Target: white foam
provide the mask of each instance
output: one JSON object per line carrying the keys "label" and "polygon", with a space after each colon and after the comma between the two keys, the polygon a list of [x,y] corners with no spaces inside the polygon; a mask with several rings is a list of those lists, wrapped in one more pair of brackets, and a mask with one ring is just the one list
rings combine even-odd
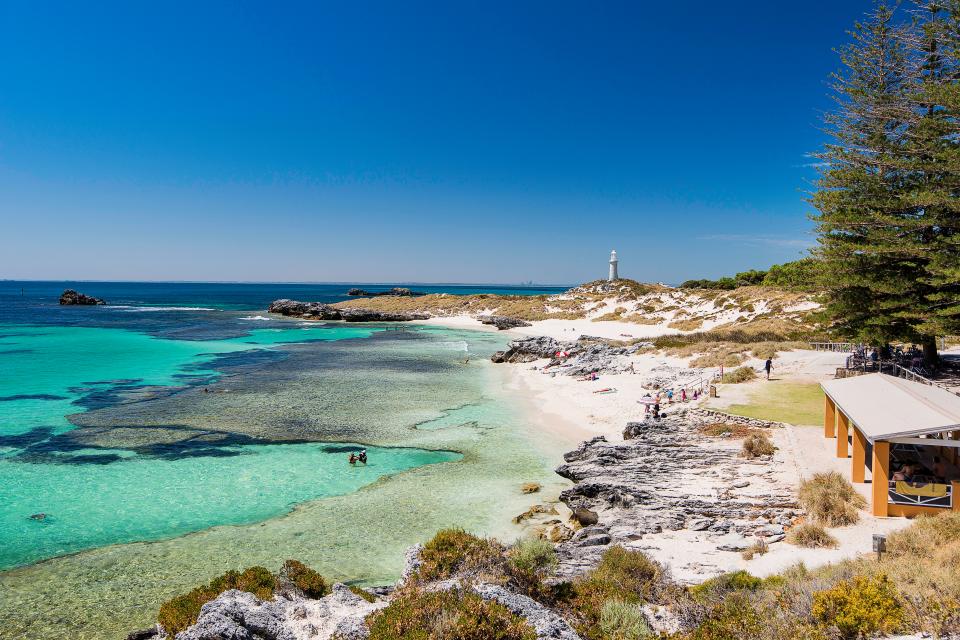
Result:
{"label": "white foam", "polygon": [[271,318],[259,315],[254,316],[250,316],[238,318],[241,320],[256,321],[270,321]]}
{"label": "white foam", "polygon": [[190,307],[168,306],[144,306],[122,305],[108,305],[103,308],[122,310],[126,312],[149,312],[172,311],[217,311],[217,309],[204,307]]}

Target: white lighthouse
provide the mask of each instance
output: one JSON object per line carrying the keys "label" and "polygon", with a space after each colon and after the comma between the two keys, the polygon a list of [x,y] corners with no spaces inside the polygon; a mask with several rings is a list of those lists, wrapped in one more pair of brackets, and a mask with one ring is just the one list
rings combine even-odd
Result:
{"label": "white lighthouse", "polygon": [[618,279],[618,260],[617,255],[615,250],[612,250],[609,261],[609,272],[608,281],[614,281]]}

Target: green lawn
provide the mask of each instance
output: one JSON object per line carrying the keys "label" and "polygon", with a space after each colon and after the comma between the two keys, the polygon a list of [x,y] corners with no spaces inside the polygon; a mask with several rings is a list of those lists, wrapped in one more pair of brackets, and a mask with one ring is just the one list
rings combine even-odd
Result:
{"label": "green lawn", "polygon": [[751,391],[749,403],[743,404],[734,404],[724,410],[730,413],[755,418],[801,425],[820,425],[823,421],[824,399],[820,386],[815,383],[803,383],[771,381],[756,385],[756,389]]}

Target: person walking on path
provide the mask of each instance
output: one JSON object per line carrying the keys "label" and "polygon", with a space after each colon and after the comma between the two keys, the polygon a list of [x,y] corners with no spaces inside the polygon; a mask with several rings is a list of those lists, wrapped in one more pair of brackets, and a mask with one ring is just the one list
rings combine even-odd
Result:
{"label": "person walking on path", "polygon": [[768,358],[765,363],[764,367],[766,372],[766,379],[769,380],[773,366],[772,363],[772,359]]}

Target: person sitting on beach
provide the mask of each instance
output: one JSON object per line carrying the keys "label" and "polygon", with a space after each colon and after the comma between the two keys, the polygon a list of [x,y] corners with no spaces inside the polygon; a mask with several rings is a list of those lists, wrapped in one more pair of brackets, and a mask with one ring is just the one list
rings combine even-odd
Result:
{"label": "person sitting on beach", "polygon": [[913,474],[912,468],[910,464],[906,464],[901,467],[901,469],[893,474],[892,480],[897,481],[908,481],[912,480]]}
{"label": "person sitting on beach", "polygon": [[349,458],[348,457],[349,464],[354,465],[355,465],[357,461],[357,457],[355,453],[351,451]]}

